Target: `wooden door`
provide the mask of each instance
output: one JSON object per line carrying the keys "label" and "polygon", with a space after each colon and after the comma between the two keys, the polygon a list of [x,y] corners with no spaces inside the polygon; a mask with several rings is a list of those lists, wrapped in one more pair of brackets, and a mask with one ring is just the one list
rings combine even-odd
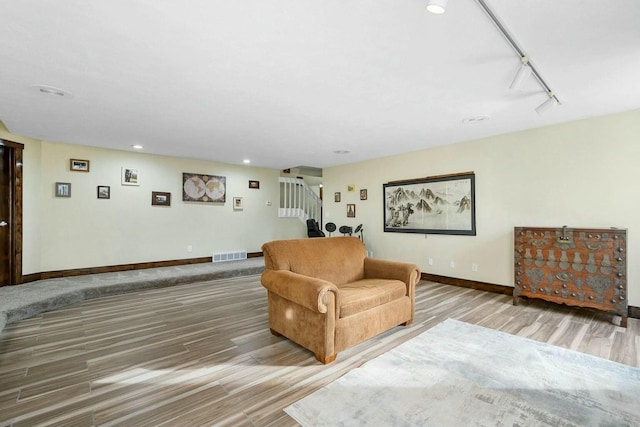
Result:
{"label": "wooden door", "polygon": [[22,157],[23,145],[0,139],[0,286],[18,284],[22,282]]}

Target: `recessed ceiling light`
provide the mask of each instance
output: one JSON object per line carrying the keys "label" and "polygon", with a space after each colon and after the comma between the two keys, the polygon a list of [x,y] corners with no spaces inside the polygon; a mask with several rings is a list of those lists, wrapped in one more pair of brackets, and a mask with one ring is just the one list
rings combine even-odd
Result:
{"label": "recessed ceiling light", "polygon": [[143,146],[138,144],[135,144],[131,145],[132,148],[136,150],[142,150],[143,148]]}
{"label": "recessed ceiling light", "polygon": [[426,9],[430,12],[436,14],[441,14],[445,13],[448,0],[429,0],[428,5],[427,3]]}
{"label": "recessed ceiling light", "polygon": [[463,125],[464,124],[475,124],[483,122],[490,120],[490,116],[486,115],[480,115],[478,116],[468,117],[462,120]]}
{"label": "recessed ceiling light", "polygon": [[56,97],[65,98],[69,98],[69,99],[73,98],[73,94],[67,90],[52,86],[46,85],[32,85],[31,88],[32,88],[40,93]]}
{"label": "recessed ceiling light", "polygon": [[245,164],[249,164],[251,163],[250,159],[244,159],[243,162]]}
{"label": "recessed ceiling light", "polygon": [[333,153],[338,154],[347,154],[351,152],[348,150],[334,150]]}

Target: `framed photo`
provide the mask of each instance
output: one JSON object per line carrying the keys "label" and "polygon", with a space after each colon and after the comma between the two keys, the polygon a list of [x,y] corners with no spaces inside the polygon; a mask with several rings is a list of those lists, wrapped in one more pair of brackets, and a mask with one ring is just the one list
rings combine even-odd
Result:
{"label": "framed photo", "polygon": [[122,167],[121,182],[122,185],[136,186],[140,186],[140,173],[137,168],[129,167]]}
{"label": "framed photo", "polygon": [[355,190],[355,184],[348,184],[347,187],[347,191],[350,192],[354,192]]}
{"label": "framed photo", "polygon": [[188,202],[226,203],[226,176],[216,176],[192,173],[183,173],[183,189],[182,200]]}
{"label": "framed photo", "polygon": [[110,186],[97,186],[97,198],[100,199],[110,199]]}
{"label": "framed photo", "polygon": [[339,203],[341,200],[341,193],[339,192],[335,192],[334,195],[334,202]]}
{"label": "framed photo", "polygon": [[74,159],[70,159],[70,170],[72,171],[85,172],[89,172],[90,170],[90,161],[88,160]]}
{"label": "framed photo", "polygon": [[347,204],[347,217],[350,218],[355,218],[356,216],[356,205],[354,204]]}
{"label": "framed photo", "polygon": [[59,197],[70,198],[71,196],[71,183],[56,182],[55,185],[55,197]]}
{"label": "framed photo", "polygon": [[249,180],[249,188],[252,189],[259,189],[260,187],[260,182],[255,180]]}
{"label": "framed photo", "polygon": [[152,206],[170,206],[171,204],[171,193],[169,192],[160,192],[152,191],[152,198],[151,202]]}
{"label": "framed photo", "polygon": [[367,200],[367,189],[361,189],[360,192],[360,200]]}
{"label": "framed photo", "polygon": [[233,209],[236,210],[243,210],[243,198],[241,197],[234,197],[233,200]]}
{"label": "framed photo", "polygon": [[391,182],[383,185],[384,205],[384,232],[424,233],[428,234],[476,235],[475,204],[475,176],[473,172],[446,175],[402,181]]}

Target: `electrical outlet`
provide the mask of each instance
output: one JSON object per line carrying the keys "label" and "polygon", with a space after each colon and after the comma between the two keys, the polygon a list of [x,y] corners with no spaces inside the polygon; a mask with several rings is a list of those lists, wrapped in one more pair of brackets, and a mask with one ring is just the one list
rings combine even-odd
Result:
{"label": "electrical outlet", "polygon": [[191,252],[193,251],[193,247],[192,245],[188,245],[187,248],[187,252]]}
{"label": "electrical outlet", "polygon": [[432,266],[434,262],[432,258],[429,258],[428,261],[428,265]]}
{"label": "electrical outlet", "polygon": [[455,263],[454,261],[450,261],[450,268],[454,269],[455,267]]}
{"label": "electrical outlet", "polygon": [[471,271],[474,272],[478,272],[478,264],[474,263],[472,263],[471,266]]}

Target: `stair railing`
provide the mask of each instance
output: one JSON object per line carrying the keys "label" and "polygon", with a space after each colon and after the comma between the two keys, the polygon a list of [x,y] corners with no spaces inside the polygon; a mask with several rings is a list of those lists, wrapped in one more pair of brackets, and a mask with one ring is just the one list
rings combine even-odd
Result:
{"label": "stair railing", "polygon": [[303,179],[297,178],[279,177],[280,187],[280,196],[279,217],[295,217],[305,224],[307,219],[313,219],[320,221],[322,201],[318,195],[307,185]]}

